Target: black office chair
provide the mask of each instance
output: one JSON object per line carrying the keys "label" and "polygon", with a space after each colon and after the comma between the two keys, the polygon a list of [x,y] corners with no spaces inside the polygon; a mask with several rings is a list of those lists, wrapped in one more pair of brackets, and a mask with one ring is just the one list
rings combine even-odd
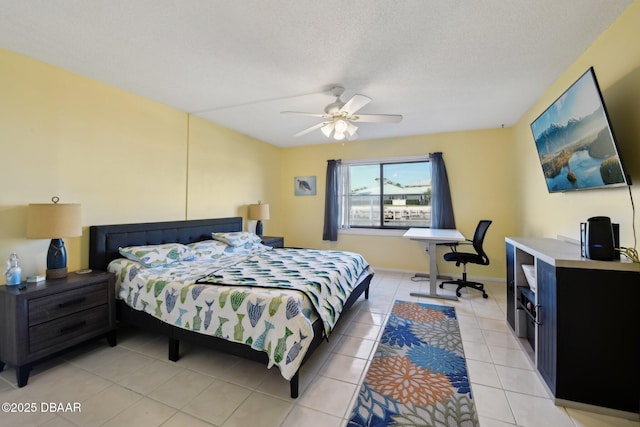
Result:
{"label": "black office chair", "polygon": [[458,243],[449,244],[452,250],[444,255],[445,261],[456,262],[456,267],[463,263],[463,272],[462,279],[444,281],[439,285],[442,289],[444,284],[457,284],[456,294],[459,298],[461,288],[469,287],[481,291],[484,299],[489,297],[484,290],[484,284],[477,282],[467,281],[466,264],[470,263],[482,265],[489,265],[490,261],[483,249],[483,243],[487,230],[493,221],[489,220],[480,220],[475,231],[473,239],[461,244],[472,244],[477,253],[457,252]]}

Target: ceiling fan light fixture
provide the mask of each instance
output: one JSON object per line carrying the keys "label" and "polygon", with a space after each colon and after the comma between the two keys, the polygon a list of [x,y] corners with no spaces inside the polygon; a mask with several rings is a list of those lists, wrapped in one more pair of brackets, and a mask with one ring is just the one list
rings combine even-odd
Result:
{"label": "ceiling fan light fixture", "polygon": [[334,126],[336,133],[343,133],[348,130],[348,122],[343,119],[338,119],[334,121]]}
{"label": "ceiling fan light fixture", "polygon": [[345,134],[341,132],[337,132],[337,130],[334,134],[334,139],[340,141],[345,139]]}
{"label": "ceiling fan light fixture", "polygon": [[333,132],[334,128],[334,123],[332,122],[330,122],[325,125],[326,126],[321,127],[321,130],[323,133],[327,138],[331,137],[331,133]]}

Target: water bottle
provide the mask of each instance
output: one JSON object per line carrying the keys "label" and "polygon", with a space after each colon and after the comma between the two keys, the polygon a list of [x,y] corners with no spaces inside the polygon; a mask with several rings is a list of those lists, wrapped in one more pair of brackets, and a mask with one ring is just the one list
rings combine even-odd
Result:
{"label": "water bottle", "polygon": [[7,262],[7,268],[5,273],[6,277],[7,285],[19,285],[22,280],[22,270],[19,264],[19,259],[16,253],[12,253],[9,258]]}

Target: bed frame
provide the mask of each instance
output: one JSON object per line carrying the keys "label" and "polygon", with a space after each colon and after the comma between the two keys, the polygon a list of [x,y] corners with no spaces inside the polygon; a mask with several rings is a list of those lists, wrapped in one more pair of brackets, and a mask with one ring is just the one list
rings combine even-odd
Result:
{"label": "bed frame", "polygon": [[[90,235],[89,268],[96,270],[106,270],[110,261],[121,257],[117,248],[126,246],[159,244],[174,242],[185,244],[211,239],[211,232],[225,232],[242,231],[242,217],[230,217],[225,218],[112,225],[90,226]],[[117,320],[148,331],[166,336],[169,340],[168,359],[176,362],[179,358],[179,345],[182,340],[205,346],[241,357],[267,363],[268,358],[265,352],[255,350],[246,345],[199,333],[165,323],[149,314],[131,308],[121,300],[116,300]],[[368,300],[369,287],[373,273],[362,280],[353,291],[346,303],[343,312],[347,311],[363,293]],[[319,318],[312,324],[314,333],[312,342],[303,360],[301,367],[323,340],[323,325]],[[299,369],[290,380],[291,398],[298,398],[299,378]]]}

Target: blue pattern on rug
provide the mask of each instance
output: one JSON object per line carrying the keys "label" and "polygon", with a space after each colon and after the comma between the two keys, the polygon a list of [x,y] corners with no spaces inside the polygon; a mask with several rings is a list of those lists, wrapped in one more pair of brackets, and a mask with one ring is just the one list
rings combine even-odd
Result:
{"label": "blue pattern on rug", "polygon": [[396,301],[386,325],[375,355],[368,370],[349,421],[348,427],[371,426],[422,426],[477,427],[479,424],[473,400],[455,308],[430,304]]}

